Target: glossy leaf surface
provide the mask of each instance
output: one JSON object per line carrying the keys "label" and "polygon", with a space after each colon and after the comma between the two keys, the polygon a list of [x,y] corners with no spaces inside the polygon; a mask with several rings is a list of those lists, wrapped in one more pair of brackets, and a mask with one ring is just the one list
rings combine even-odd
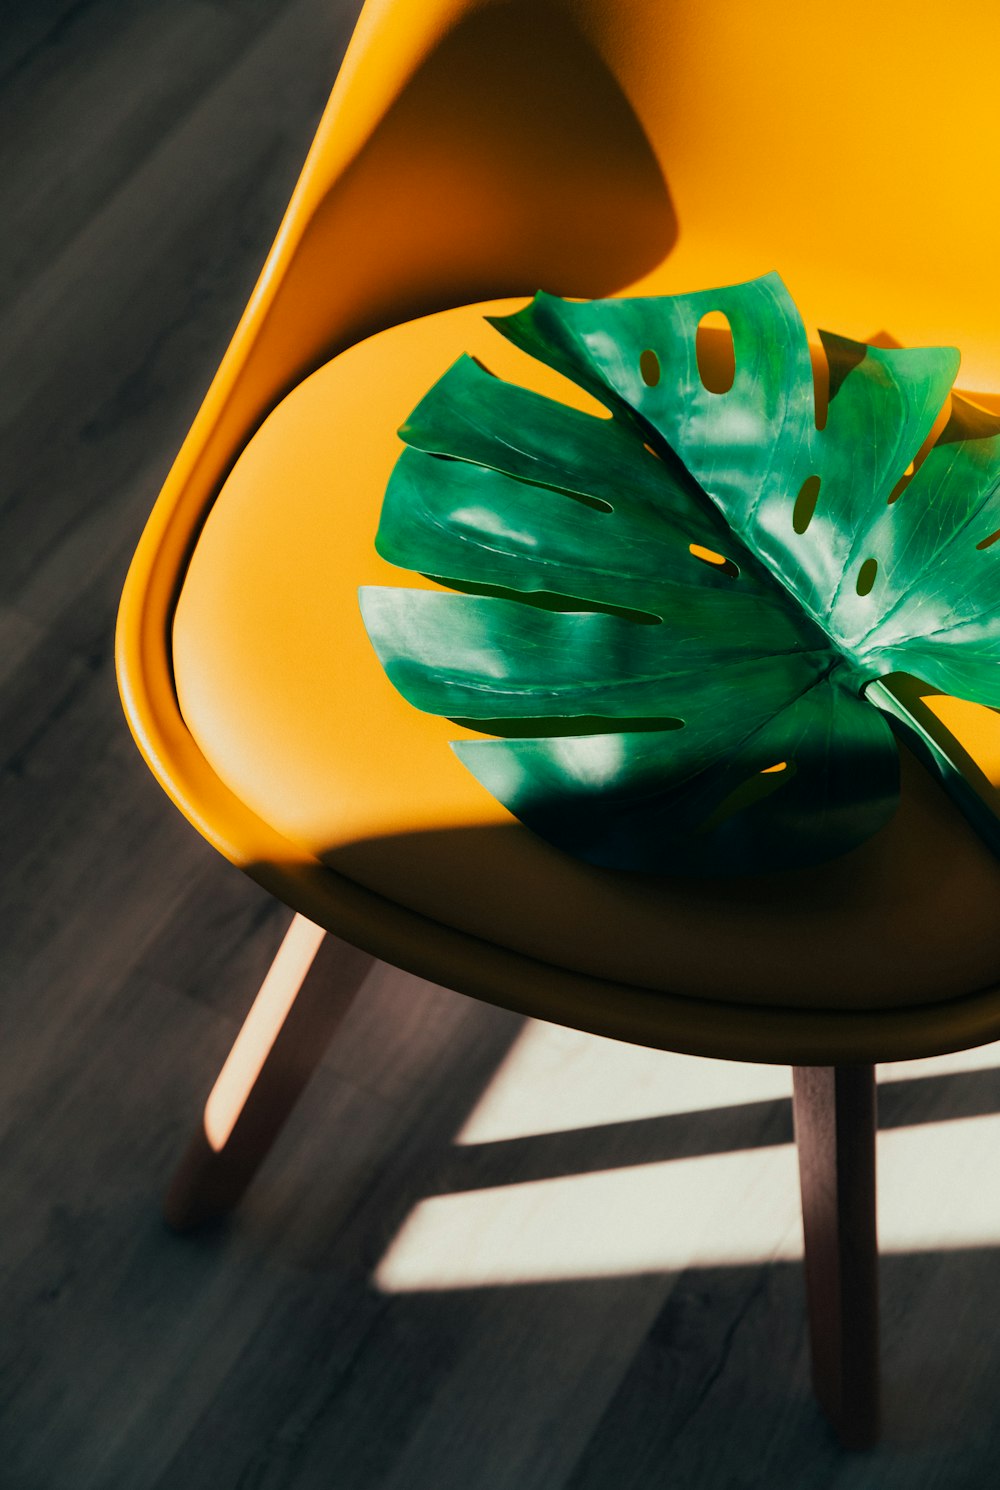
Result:
{"label": "glossy leaf surface", "polygon": [[[494,325],[503,335],[601,400],[612,417],[585,414],[495,378],[471,359],[461,358],[426,396],[400,431],[407,444],[386,494],[376,546],[383,556],[466,594],[372,588],[361,592],[365,623],[391,681],[416,706],[505,737],[455,745],[462,762],[520,819],[559,846],[598,864],[657,872],[735,873],[812,863],[861,843],[892,814],[899,789],[896,744],[882,713],[862,695],[871,681],[898,670],[975,701],[1000,705],[1000,487],[998,423],[956,399],[949,424],[900,494],[897,487],[931,432],[958,368],[951,349],[882,350],[823,334],[831,385],[825,426],[818,429],[810,353],[802,322],[777,275],[747,284],[680,297],[571,303],[546,295]],[[709,312],[723,312],[732,331],[735,375],[728,392],[710,392],[699,369],[698,326]]]}

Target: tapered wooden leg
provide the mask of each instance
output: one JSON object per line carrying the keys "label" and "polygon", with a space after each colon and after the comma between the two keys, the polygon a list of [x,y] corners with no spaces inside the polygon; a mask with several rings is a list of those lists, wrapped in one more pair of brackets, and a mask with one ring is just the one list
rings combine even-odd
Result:
{"label": "tapered wooden leg", "polygon": [[318,1063],[374,960],[300,916],[295,917],[208,1099],[202,1120],[172,1180],[163,1210],[169,1225],[181,1231],[225,1214],[238,1203]]}
{"label": "tapered wooden leg", "polygon": [[879,1425],[878,1312],[878,1262],[876,1220],[876,1093],[874,1067],[867,1065],[794,1068],[794,1117],[800,1172],[805,1240],[805,1273],[812,1352],[813,1379],[817,1398],[847,1448],[866,1448],[877,1440]]}

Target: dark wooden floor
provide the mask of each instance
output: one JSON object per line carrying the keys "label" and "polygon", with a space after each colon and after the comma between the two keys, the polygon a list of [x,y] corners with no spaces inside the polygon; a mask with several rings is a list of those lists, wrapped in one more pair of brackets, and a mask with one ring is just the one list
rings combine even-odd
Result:
{"label": "dark wooden floor", "polygon": [[0,1291],[0,1487],[4,1490],[639,1490],[639,1486],[977,1490],[995,1484],[1000,1444],[1000,1051],[888,1073],[882,1150],[887,1440],[873,1456],[848,1456],[835,1447],[809,1396],[787,1074],[651,1055],[530,1023],[379,968],[237,1219],[212,1233],[179,1240],[161,1226],[157,1204],[169,1172],[289,916],[211,852],[169,807],[141,765],[119,714],[111,664],[116,596],[141,525],[244,303],[300,164],[354,18],[355,0],[40,0],[0,7],[0,259],[3,479],[0,489]]}

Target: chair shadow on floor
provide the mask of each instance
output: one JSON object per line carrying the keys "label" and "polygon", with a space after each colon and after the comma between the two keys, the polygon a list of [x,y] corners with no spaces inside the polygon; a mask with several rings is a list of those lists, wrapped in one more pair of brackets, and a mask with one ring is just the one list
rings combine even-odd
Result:
{"label": "chair shadow on floor", "polygon": [[[816,1484],[845,1463],[866,1463],[888,1485],[900,1464],[922,1484],[916,1465],[969,1463],[970,1487],[987,1460],[992,1402],[1000,1382],[1000,1339],[983,1323],[1000,1270],[1000,1248],[988,1244],[888,1254],[881,1259],[885,1438],[871,1457],[845,1460],[811,1396],[801,1262],[781,1252],[723,1261],[694,1244],[683,1262],[664,1244],[661,1267],[633,1243],[638,1226],[671,1228],[660,1201],[610,1215],[599,1186],[624,1175],[660,1186],[705,1160],[740,1165],[775,1152],[785,1169],[751,1181],[759,1200],[794,1221],[798,1205],[789,1096],[739,1101],[701,1108],[560,1128],[463,1142],[461,1133],[530,1026],[519,1017],[379,966],[352,1007],[278,1146],[234,1221],[194,1243],[223,1250],[231,1227],[254,1231],[277,1265],[308,1270],[320,1297],[302,1347],[313,1368],[323,1369],[345,1276],[367,1320],[348,1375],[330,1385],[330,1408],[309,1444],[307,1457],[344,1487],[379,1484],[393,1455],[407,1466],[399,1483],[516,1485],[549,1483],[584,1490],[645,1485],[666,1465],[672,1484],[707,1489],[741,1483],[799,1490],[806,1470]],[[1000,1113],[1000,1069],[976,1069],[887,1080],[880,1086],[881,1128],[885,1133]],[[585,1228],[632,1237],[587,1274],[588,1258],[532,1259],[532,1241],[566,1225],[567,1215]],[[415,1234],[420,1265],[393,1269],[417,1216],[432,1220]],[[546,1480],[539,1477],[541,1420],[558,1424]],[[505,1219],[505,1206],[531,1193],[530,1210]],[[754,1465],[759,1478],[733,1480],[736,1461]],[[710,1175],[701,1192],[709,1209],[721,1203]],[[470,1264],[469,1237],[493,1259]],[[644,1059],[685,1062],[694,1058],[642,1052]],[[485,1196],[490,1210],[461,1220]],[[558,1115],[559,1067],[551,1075]],[[517,1242],[504,1264],[504,1237]]]}

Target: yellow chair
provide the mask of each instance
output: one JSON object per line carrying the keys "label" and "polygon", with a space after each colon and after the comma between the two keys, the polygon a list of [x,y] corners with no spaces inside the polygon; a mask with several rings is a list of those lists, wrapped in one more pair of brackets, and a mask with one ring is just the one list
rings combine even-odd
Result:
{"label": "yellow chair", "polygon": [[[128,577],[118,627],[118,666],[125,712],[147,762],[178,807],[216,848],[299,913],[217,1085],[167,1205],[180,1226],[235,1204],[373,956],[517,1011],[645,1045],[726,1058],[794,1064],[815,1385],[845,1442],[871,1443],[878,1424],[873,1062],[941,1053],[1000,1037],[1000,868],[924,770],[904,758],[904,799],[892,824],[852,855],[808,872],[716,883],[614,875],[566,858],[518,826],[463,769],[446,745],[463,731],[406,706],[387,682],[360,624],[358,585],[415,582],[376,557],[372,540],[401,420],[460,351],[474,352],[498,373],[579,402],[583,396],[506,344],[483,323],[483,310],[515,305],[541,287],[566,296],[681,292],[780,270],[808,321],[863,339],[885,329],[904,344],[957,344],[964,354],[962,385],[1000,407],[1000,303],[992,291],[999,228],[992,193],[992,60],[1000,34],[1000,12],[961,2],[947,29],[900,1],[820,7],[775,0],[717,7],[644,0],[369,0],[261,279],[149,521]],[[960,739],[977,789],[991,799],[1000,753],[995,714],[918,690],[927,726]]]}

